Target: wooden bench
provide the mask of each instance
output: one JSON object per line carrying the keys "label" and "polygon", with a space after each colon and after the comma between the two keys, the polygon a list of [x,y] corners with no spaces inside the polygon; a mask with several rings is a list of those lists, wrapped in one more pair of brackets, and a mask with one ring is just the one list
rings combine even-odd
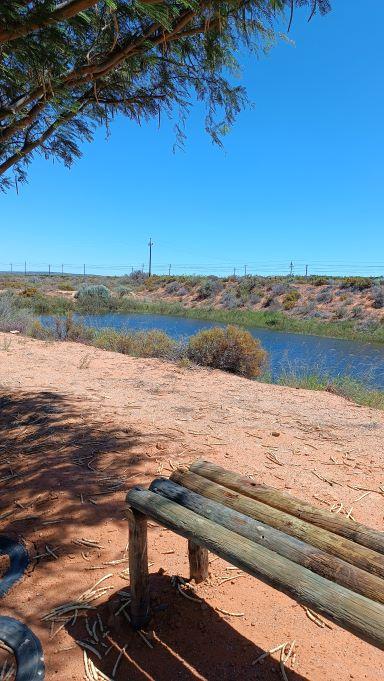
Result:
{"label": "wooden bench", "polygon": [[134,628],[142,628],[150,619],[150,603],[147,549],[147,517],[188,539],[190,578],[199,583],[208,577],[208,550],[237,567],[287,593],[299,602],[329,616],[342,626],[379,647],[384,649],[384,533],[369,528],[346,517],[319,509],[306,502],[205,461],[197,461],[188,468],[175,470],[169,479],[160,478],[153,481],[149,490],[136,486],[127,493],[129,529],[129,563],[131,586],[131,618]]}

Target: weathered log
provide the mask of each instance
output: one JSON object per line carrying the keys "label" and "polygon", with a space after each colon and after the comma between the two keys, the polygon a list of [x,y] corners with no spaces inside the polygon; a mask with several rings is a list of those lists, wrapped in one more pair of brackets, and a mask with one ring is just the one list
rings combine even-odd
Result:
{"label": "weathered log", "polygon": [[208,461],[198,460],[189,467],[191,471],[221,485],[288,513],[313,524],[352,540],[366,547],[384,554],[384,533],[373,529],[342,516],[322,509],[317,508],[309,503],[292,496],[284,494],[280,491],[266,485],[258,483],[248,478],[227,470]]}
{"label": "weathered log", "polygon": [[384,603],[384,580],[361,569],[324,551],[241,513],[209,499],[164,478],[160,478],[151,483],[150,490],[163,496],[204,517],[285,557],[307,568],[328,579],[378,602]]}
{"label": "weathered log", "polygon": [[203,582],[208,576],[209,571],[208,570],[209,566],[208,553],[207,549],[203,548],[191,540],[188,540],[188,551],[190,570],[190,579],[193,579],[197,584]]}
{"label": "weathered log", "polygon": [[171,479],[183,486],[199,494],[231,508],[273,527],[327,552],[370,573],[384,577],[384,556],[354,542],[317,526],[313,525],[298,518],[222,486],[187,470],[178,469],[172,473]]}
{"label": "weathered log", "polygon": [[129,504],[168,528],[206,548],[235,566],[289,594],[302,603],[333,618],[336,622],[384,650],[384,606],[328,580],[260,545],[212,522],[183,507],[148,490],[133,487],[126,496]]}
{"label": "weathered log", "polygon": [[131,602],[130,606],[132,626],[136,629],[142,628],[150,620],[150,602],[147,547],[147,517],[135,509],[128,509],[127,514],[129,526],[129,562],[130,584]]}

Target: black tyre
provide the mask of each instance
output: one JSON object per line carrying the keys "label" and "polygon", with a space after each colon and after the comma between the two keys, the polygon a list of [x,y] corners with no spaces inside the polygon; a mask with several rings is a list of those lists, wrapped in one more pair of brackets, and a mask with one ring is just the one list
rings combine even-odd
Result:
{"label": "black tyre", "polygon": [[45,674],[45,670],[42,647],[38,639],[26,625],[12,618],[3,616],[5,617],[0,617],[0,640],[6,644],[13,652],[15,657],[17,666],[16,681],[43,681]]}
{"label": "black tyre", "polygon": [[9,556],[10,562],[9,568],[0,580],[0,598],[6,594],[16,582],[20,580],[24,573],[29,563],[29,558],[28,553],[24,545],[11,538],[4,535],[0,535],[0,554],[6,554]]}

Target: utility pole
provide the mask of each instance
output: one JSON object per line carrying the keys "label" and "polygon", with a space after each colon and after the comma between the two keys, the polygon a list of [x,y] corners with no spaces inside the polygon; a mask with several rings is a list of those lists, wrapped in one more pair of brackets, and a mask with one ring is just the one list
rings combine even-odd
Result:
{"label": "utility pole", "polygon": [[51,275],[51,266],[49,263],[48,268],[48,274]]}
{"label": "utility pole", "polygon": [[25,260],[24,267],[24,273],[26,276],[27,272],[27,264]]}
{"label": "utility pole", "polygon": [[83,268],[83,275],[85,278],[86,271],[86,267],[84,263]]}
{"label": "utility pole", "polygon": [[61,273],[63,276],[64,271],[63,273],[63,263],[61,266]]}
{"label": "utility pole", "polygon": [[148,274],[149,278],[151,276],[152,268],[152,246],[154,245],[151,238],[150,239],[148,244],[149,250],[149,263]]}
{"label": "utility pole", "polygon": [[292,260],[290,263],[290,276],[294,275],[293,274],[293,270],[294,266]]}
{"label": "utility pole", "polygon": [[170,277],[171,273],[171,263],[169,266],[169,270],[168,274]]}
{"label": "utility pole", "polygon": [[308,265],[306,265],[305,268],[305,276],[307,279],[308,275]]}
{"label": "utility pole", "polygon": [[234,277],[236,277],[236,267],[234,267],[233,274]]}
{"label": "utility pole", "polygon": [[10,270],[11,274],[13,271],[13,266],[11,262],[10,264]]}
{"label": "utility pole", "polygon": [[247,274],[247,265],[244,265],[244,276],[248,275]]}

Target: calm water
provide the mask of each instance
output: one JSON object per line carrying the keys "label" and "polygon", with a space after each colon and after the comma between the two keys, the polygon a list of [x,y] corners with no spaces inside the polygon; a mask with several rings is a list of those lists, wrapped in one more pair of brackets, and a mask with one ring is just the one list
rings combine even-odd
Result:
{"label": "calm water", "polygon": [[[263,329],[248,327],[253,336],[259,339],[263,347],[269,354],[271,372],[276,379],[283,372],[293,369],[298,373],[306,373],[310,371],[322,372],[334,376],[346,374],[361,380],[373,387],[384,388],[384,345],[366,343],[281,332]],[[99,328],[112,328],[122,330],[146,330],[156,328],[164,331],[176,339],[185,338],[201,330],[221,325],[217,323],[170,316],[143,314],[107,314],[77,317],[87,325]]]}

